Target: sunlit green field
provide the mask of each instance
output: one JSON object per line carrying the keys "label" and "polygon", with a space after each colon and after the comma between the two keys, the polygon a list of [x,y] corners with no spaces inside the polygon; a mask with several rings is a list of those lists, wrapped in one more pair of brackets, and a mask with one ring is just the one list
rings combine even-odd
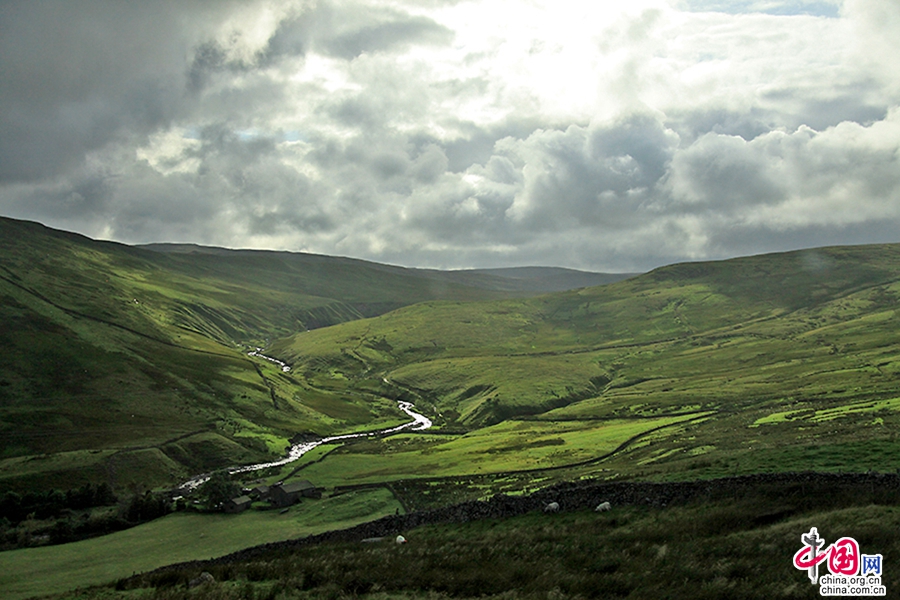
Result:
{"label": "sunlit green field", "polygon": [[357,442],[330,454],[323,460],[304,469],[303,476],[328,486],[365,483],[418,477],[449,477],[473,474],[499,473],[559,467],[591,460],[609,453],[630,439],[650,430],[684,421],[686,416],[651,419],[584,422],[510,421],[458,436],[430,436],[426,434],[400,435],[385,439]]}
{"label": "sunlit green field", "polygon": [[401,506],[385,488],[352,492],[331,498],[303,501],[284,514],[277,510],[250,510],[237,515],[177,513],[137,527],[98,538],[62,545],[0,552],[0,590],[4,599],[23,598],[38,594],[47,594],[89,585],[94,585],[177,562],[217,557],[250,546],[299,537],[350,526],[396,512]]}

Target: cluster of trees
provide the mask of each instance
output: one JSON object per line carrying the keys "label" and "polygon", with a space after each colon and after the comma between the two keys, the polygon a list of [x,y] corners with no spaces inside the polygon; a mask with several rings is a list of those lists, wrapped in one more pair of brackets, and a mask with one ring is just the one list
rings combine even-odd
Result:
{"label": "cluster of trees", "polygon": [[66,510],[82,510],[95,507],[116,505],[118,499],[111,488],[107,483],[95,484],[88,483],[82,487],[65,491],[55,490],[40,492],[28,492],[23,495],[12,492],[6,492],[0,499],[0,519],[5,519],[12,524],[17,524],[29,518],[44,519],[58,518]]}
{"label": "cluster of trees", "polygon": [[[87,485],[67,491],[51,490],[43,492],[28,492],[21,495],[14,492],[8,492],[0,496],[0,549],[23,547],[44,543],[62,543],[102,535],[127,528],[168,514],[172,509],[172,504],[167,494],[149,492],[136,494],[129,499],[120,501],[109,485],[104,483]],[[118,505],[117,509],[102,509]]]}
{"label": "cluster of trees", "polygon": [[[89,484],[68,491],[53,490],[20,494],[10,491],[0,495],[0,550],[50,543],[64,543],[117,531],[164,516],[174,509],[169,494],[147,491],[123,499],[118,497],[107,483]],[[227,501],[241,494],[241,489],[225,471],[215,473],[198,491],[198,497],[208,510],[217,510]],[[103,509],[117,505],[117,509]]]}
{"label": "cluster of trees", "polygon": [[145,494],[137,494],[133,497],[125,508],[122,515],[126,521],[136,524],[152,520],[164,516],[172,511],[172,504],[167,495],[147,491]]}

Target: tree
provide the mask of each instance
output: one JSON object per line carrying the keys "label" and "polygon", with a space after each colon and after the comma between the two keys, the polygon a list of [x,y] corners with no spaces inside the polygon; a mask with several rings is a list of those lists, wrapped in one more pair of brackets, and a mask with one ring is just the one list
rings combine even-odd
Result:
{"label": "tree", "polygon": [[219,471],[212,474],[209,480],[200,486],[198,491],[201,499],[209,509],[215,509],[219,507],[229,500],[240,495],[241,489],[239,485],[231,480],[230,474],[225,471]]}
{"label": "tree", "polygon": [[171,504],[168,498],[163,494],[157,494],[147,491],[144,495],[136,494],[129,503],[124,512],[124,516],[129,522],[138,523],[149,521],[165,515],[171,512]]}

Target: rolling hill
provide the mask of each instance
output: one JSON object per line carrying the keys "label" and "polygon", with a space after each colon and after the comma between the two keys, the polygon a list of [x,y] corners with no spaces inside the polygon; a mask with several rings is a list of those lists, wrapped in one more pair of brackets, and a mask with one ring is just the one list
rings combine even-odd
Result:
{"label": "rolling hill", "polygon": [[[168,244],[137,247],[98,241],[29,222],[0,218],[0,415],[0,480],[6,488],[22,490],[35,486],[66,488],[105,479],[117,486],[153,486],[177,481],[192,472],[279,455],[296,432],[333,433],[403,420],[394,402],[367,391],[320,388],[286,378],[272,363],[247,358],[247,350],[286,335],[380,314],[413,303],[441,299],[464,302],[522,295],[522,281],[546,277],[545,270],[524,279],[517,271],[515,283],[500,275],[408,269],[353,259],[284,252],[247,251]],[[553,280],[574,275],[579,283],[593,275],[579,272],[552,272]]]}
{"label": "rolling hill", "polygon": [[[575,286],[588,275],[544,268],[447,272],[406,269],[343,258],[172,245],[139,248],[101,242],[23,222],[2,219],[0,278],[3,353],[0,363],[0,435],[4,441],[0,478],[11,490],[39,485],[65,487],[105,479],[118,486],[171,484],[191,473],[279,455],[295,433],[333,434],[400,423],[394,398],[411,399],[437,423],[433,431],[362,442],[337,449],[304,469],[327,485],[510,474],[516,486],[540,472],[557,479],[590,475],[679,478],[802,468],[849,470],[899,466],[895,428],[900,401],[896,303],[900,289],[900,245],[829,248],[671,266],[605,285],[523,297],[564,276]],[[270,341],[267,352],[292,366],[290,372],[247,356],[248,346]]]}
{"label": "rolling hill", "polygon": [[276,342],[271,350],[307,378],[339,378],[347,388],[380,376],[418,399],[417,407],[430,407],[441,430],[456,436],[402,436],[340,450],[307,470],[308,477],[359,482],[470,473],[538,473],[559,478],[603,475],[678,478],[789,470],[875,470],[900,468],[900,444],[895,436],[900,419],[900,342],[897,338],[900,285],[900,244],[819,249],[714,262],[672,265],[611,285],[530,298],[481,303],[426,302],[378,317],[293,336]]}
{"label": "rolling hill", "polygon": [[[489,505],[507,506],[575,485],[674,486],[688,479],[698,497],[669,507],[639,495],[601,521],[583,506],[562,517],[553,537],[539,515],[410,529],[436,546],[434,583],[452,596],[522,588],[540,597],[613,584],[643,595],[663,592],[676,578],[685,597],[693,597],[700,581],[711,597],[732,597],[738,585],[759,586],[759,598],[785,587],[752,567],[776,552],[788,553],[781,573],[794,576],[789,559],[801,531],[830,522],[832,536],[849,532],[885,554],[893,545],[873,533],[896,519],[896,478],[882,475],[900,468],[900,314],[900,244],[828,248],[676,265],[594,287],[581,286],[595,275],[547,268],[448,272],[408,269],[340,258],[173,245],[138,248],[96,241],[29,223],[0,219],[0,480],[3,490],[69,489],[87,482],[106,482],[131,493],[176,483],[196,472],[278,456],[294,434],[326,434],[381,428],[405,420],[394,400],[407,399],[435,421],[433,429],[316,448],[297,463],[255,474],[269,483],[297,476],[315,481],[327,494],[283,516],[279,511],[252,510],[240,516],[177,513],[109,537],[59,546],[9,551],[2,558],[62,591],[74,585],[65,569],[77,567],[80,586],[116,577],[165,564],[172,554],[158,539],[180,539],[179,561],[328,528],[322,522],[358,523],[404,510],[410,528],[429,509],[494,497]],[[392,571],[379,580],[369,560],[395,550],[354,544],[323,545],[308,551],[336,572],[328,582],[307,579],[308,595],[393,589],[403,597],[436,597],[415,573],[425,568],[399,547]],[[205,589],[226,598],[293,590],[299,584],[253,559],[259,549],[215,572],[220,583]],[[592,575],[564,570],[553,586],[523,576],[555,549],[568,548],[564,565],[602,538],[627,549]],[[125,588],[170,587],[197,575],[194,564],[118,582]],[[703,479],[782,472],[739,494]],[[483,570],[486,554],[533,547],[544,548],[498,570]],[[734,548],[737,539],[751,539],[752,552],[719,559],[712,574],[708,548]],[[848,481],[839,498],[797,482],[831,477]],[[262,344],[291,370],[247,355],[248,347]],[[44,584],[23,580],[12,565],[9,576],[22,598]],[[307,561],[293,548],[263,561]],[[148,548],[121,565],[115,549]],[[646,579],[646,559],[664,568],[656,579]],[[784,594],[805,598],[809,589],[791,585]],[[482,586],[499,572],[505,579],[501,587]],[[577,288],[537,295],[559,285]],[[100,587],[98,598],[119,594]],[[797,471],[822,472],[796,479]]]}

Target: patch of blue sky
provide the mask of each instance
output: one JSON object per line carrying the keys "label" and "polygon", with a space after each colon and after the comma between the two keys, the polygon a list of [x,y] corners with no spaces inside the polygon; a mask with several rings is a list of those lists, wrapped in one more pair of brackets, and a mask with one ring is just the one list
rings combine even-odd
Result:
{"label": "patch of blue sky", "polygon": [[301,141],[305,142],[309,141],[305,135],[299,131],[295,130],[289,130],[283,132],[282,137],[283,142],[297,142]]}
{"label": "patch of blue sky", "polygon": [[262,136],[261,132],[256,129],[246,129],[242,130],[237,130],[234,132],[238,139],[245,142],[250,141],[257,139]]}
{"label": "patch of blue sky", "polygon": [[186,139],[197,140],[201,140],[201,133],[199,128],[191,126],[185,129],[182,135],[182,137]]}
{"label": "patch of blue sky", "polygon": [[832,18],[836,18],[840,15],[841,0],[683,0],[678,3],[679,7],[692,12],[720,12],[730,14],[738,14],[759,13],[782,16],[805,15]]}

